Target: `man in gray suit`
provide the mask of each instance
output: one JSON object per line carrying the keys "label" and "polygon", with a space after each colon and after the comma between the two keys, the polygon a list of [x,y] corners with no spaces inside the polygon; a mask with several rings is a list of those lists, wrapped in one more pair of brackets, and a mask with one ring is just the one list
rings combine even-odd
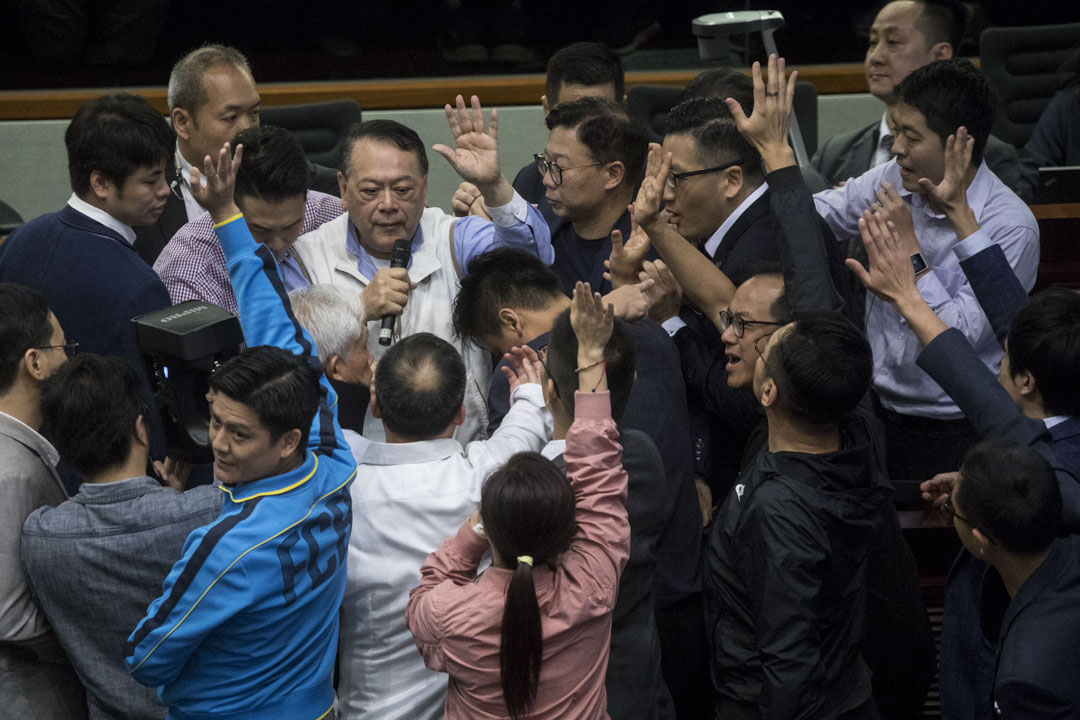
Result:
{"label": "man in gray suit", "polygon": [[[912,71],[936,60],[952,58],[957,52],[964,34],[965,12],[961,4],[952,0],[896,0],[885,5],[877,15],[871,27],[864,68],[870,93],[887,105],[881,120],[868,126],[831,137],[824,141],[810,162],[834,187],[891,159],[892,134],[887,121],[887,110],[897,102],[892,89]],[[1017,190],[1020,178],[1016,148],[991,136],[983,153],[988,166],[1010,189]]]}
{"label": "man in gray suit", "polygon": [[146,475],[149,445],[145,406],[141,405],[138,380],[132,368],[119,358],[87,354],[73,358],[41,385],[41,414],[60,452],[85,478],[76,495],[54,508],[42,508],[29,515],[23,526],[21,553],[28,583],[87,691],[90,719],[161,720],[167,713],[153,689],[137,684],[123,666],[124,648],[128,636],[159,592],[191,531],[213,521],[220,512],[223,494],[217,487],[201,486],[180,494]]}
{"label": "man in gray suit", "polygon": [[21,285],[2,283],[0,287],[0,469],[0,573],[0,691],[5,716],[63,720],[86,717],[84,693],[43,612],[34,601],[18,557],[23,520],[36,508],[63,503],[67,495],[54,466],[60,457],[51,444],[38,433],[42,420],[39,405],[39,385],[66,360],[64,333],[41,293]]}

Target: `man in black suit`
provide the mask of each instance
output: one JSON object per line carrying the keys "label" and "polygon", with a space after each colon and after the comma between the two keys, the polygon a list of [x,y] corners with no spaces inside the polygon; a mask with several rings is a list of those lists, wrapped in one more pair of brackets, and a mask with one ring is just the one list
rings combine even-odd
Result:
{"label": "man in black suit", "polygon": [[[885,5],[876,16],[871,28],[864,68],[870,93],[887,105],[880,122],[828,138],[818,149],[811,161],[812,166],[834,186],[842,184],[849,178],[859,176],[868,170],[891,159],[892,134],[887,121],[887,109],[897,102],[892,88],[912,71],[936,60],[952,58],[957,52],[964,35],[965,11],[961,4],[952,0],[896,0]],[[1015,148],[991,136],[983,153],[988,166],[1008,187],[1016,191],[1020,182],[1018,156]]]}
{"label": "man in black suit", "polygon": [[[261,101],[248,61],[238,50],[224,45],[208,44],[185,55],[173,67],[168,84],[168,105],[177,143],[166,170],[172,193],[168,198],[163,212],[153,224],[136,228],[135,248],[146,263],[152,265],[171,238],[183,225],[202,216],[204,211],[191,195],[189,181],[191,166],[202,168],[203,158],[208,155],[215,158],[222,145],[247,128],[259,126]],[[312,189],[339,196],[335,170],[315,166]]]}

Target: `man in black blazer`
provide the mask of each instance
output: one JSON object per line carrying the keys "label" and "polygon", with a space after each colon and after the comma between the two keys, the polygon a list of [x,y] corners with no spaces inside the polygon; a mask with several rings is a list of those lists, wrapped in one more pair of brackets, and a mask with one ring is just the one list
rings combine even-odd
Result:
{"label": "man in black blazer", "polygon": [[[835,187],[891,159],[891,134],[887,119],[888,108],[896,102],[892,88],[912,71],[933,61],[954,57],[964,34],[965,12],[961,4],[950,0],[927,2],[920,0],[896,0],[885,5],[877,15],[871,28],[864,68],[870,93],[887,105],[882,119],[868,126],[834,136],[824,141],[811,160],[811,165]],[[1007,186],[1016,191],[1021,180],[1016,148],[991,136],[983,153],[988,166]]]}
{"label": "man in black blazer", "polygon": [[[168,85],[168,103],[172,125],[176,138],[175,149],[170,152],[166,171],[171,193],[160,216],[150,225],[137,226],[135,248],[146,263],[152,266],[162,250],[179,228],[205,213],[190,193],[189,179],[191,166],[201,168],[206,155],[216,158],[221,146],[246,128],[259,126],[261,102],[247,59],[237,49],[217,44],[209,44],[188,53],[173,66]],[[336,170],[314,165],[312,189],[339,196]]]}

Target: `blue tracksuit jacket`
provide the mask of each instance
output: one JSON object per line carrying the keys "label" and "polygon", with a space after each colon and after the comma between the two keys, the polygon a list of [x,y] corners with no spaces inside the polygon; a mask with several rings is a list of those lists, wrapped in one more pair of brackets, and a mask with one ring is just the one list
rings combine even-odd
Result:
{"label": "blue tracksuit jacket", "polygon": [[[162,595],[154,601],[128,641],[125,662],[139,683],[159,687],[172,720],[200,720],[210,717],[231,720],[314,720],[327,716],[333,703],[332,672],[338,639],[338,610],[344,592],[351,517],[350,486],[357,467],[336,419],[336,394],[324,377],[321,381],[324,394],[309,434],[305,461],[290,473],[222,488],[229,495],[217,521],[190,534],[181,556],[164,583]],[[241,216],[217,227],[249,346],[273,345],[304,355],[321,370],[311,338],[294,319],[271,252],[254,241]]]}

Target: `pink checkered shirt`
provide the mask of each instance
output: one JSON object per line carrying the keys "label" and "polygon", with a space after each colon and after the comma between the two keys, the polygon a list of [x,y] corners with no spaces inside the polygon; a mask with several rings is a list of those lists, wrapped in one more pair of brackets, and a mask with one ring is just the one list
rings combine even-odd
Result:
{"label": "pink checkered shirt", "polygon": [[[165,247],[152,267],[165,285],[174,304],[190,300],[201,300],[215,304],[238,315],[238,307],[228,276],[224,255],[208,212],[181,227]],[[309,189],[301,234],[315,230],[323,224],[339,217],[343,211],[340,198]]]}

